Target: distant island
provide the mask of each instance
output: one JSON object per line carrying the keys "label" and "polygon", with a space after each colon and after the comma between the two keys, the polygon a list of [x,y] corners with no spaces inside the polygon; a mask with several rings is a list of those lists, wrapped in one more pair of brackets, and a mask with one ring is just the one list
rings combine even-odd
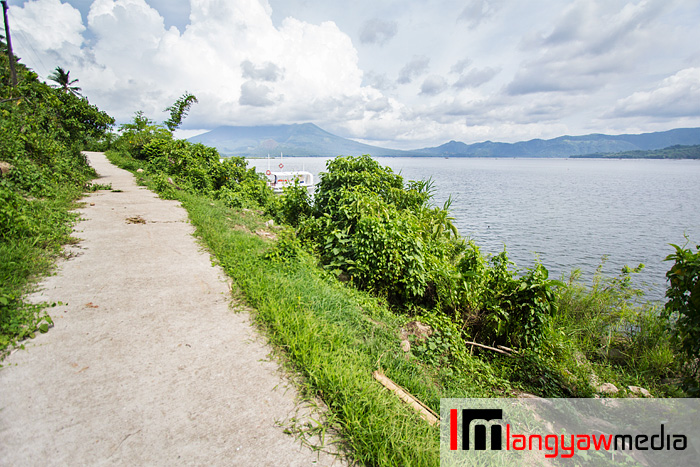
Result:
{"label": "distant island", "polygon": [[[596,134],[577,136],[563,136],[547,140],[537,139],[513,143],[492,142],[488,141],[470,144],[457,141],[451,141],[440,146],[410,150],[389,149],[362,143],[335,135],[311,123],[301,124],[252,126],[222,126],[188,140],[215,147],[224,156],[263,157],[268,155],[277,156],[282,152],[286,157],[307,156],[334,157],[338,155],[354,155],[369,154],[375,157],[500,157],[563,158],[575,156],[591,157],[678,158],[697,158],[697,150],[678,149],[678,147],[692,147],[700,144],[700,128],[683,128],[660,132],[616,135]],[[674,154],[673,156],[651,155],[646,153],[660,150],[664,154]]]}
{"label": "distant island", "polygon": [[570,156],[573,158],[593,158],[616,159],[700,159],[700,145],[674,145],[663,149],[642,151],[642,150],[618,152],[614,153],[578,155]]}

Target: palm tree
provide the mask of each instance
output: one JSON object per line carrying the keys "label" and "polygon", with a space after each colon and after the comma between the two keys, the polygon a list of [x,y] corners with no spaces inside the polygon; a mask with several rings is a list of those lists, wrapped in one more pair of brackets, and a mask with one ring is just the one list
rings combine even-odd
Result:
{"label": "palm tree", "polygon": [[52,86],[67,93],[71,93],[77,96],[81,96],[80,92],[81,88],[77,86],[73,86],[73,84],[78,82],[78,79],[70,80],[70,71],[65,71],[61,66],[57,66],[55,70],[48,78],[58,84]]}

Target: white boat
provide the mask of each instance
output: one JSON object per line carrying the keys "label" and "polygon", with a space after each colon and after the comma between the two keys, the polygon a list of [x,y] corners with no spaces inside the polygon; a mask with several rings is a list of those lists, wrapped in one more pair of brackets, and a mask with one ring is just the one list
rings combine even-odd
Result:
{"label": "white boat", "polygon": [[268,154],[268,168],[265,173],[268,180],[268,186],[277,194],[281,194],[286,187],[293,186],[298,182],[300,186],[305,186],[309,190],[313,188],[314,184],[314,179],[313,174],[307,171],[283,171],[284,165],[282,155],[280,156],[279,171],[272,171],[270,168],[270,160]]}
{"label": "white boat", "polygon": [[278,171],[269,171],[265,172],[268,179],[268,185],[272,188],[275,193],[282,193],[285,187],[294,186],[297,180],[300,186],[313,187],[313,174],[306,171],[290,171],[286,172]]}

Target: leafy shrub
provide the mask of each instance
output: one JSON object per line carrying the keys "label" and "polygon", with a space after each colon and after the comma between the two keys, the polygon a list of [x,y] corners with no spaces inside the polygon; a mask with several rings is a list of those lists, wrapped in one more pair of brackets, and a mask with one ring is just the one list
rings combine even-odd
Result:
{"label": "leafy shrub", "polygon": [[297,261],[300,256],[308,255],[306,254],[298,238],[289,230],[284,230],[279,233],[277,241],[273,247],[265,253],[264,258],[268,260],[282,262]]}
{"label": "leafy shrub", "polygon": [[[326,268],[346,274],[356,286],[386,297],[397,306],[410,307],[418,303],[435,301],[435,285],[430,282],[439,278],[430,267],[446,259],[439,254],[451,239],[442,233],[455,231],[445,211],[430,206],[429,184],[422,182],[411,182],[405,185],[402,178],[366,155],[358,157],[339,157],[327,163],[328,172],[323,174],[312,203],[301,193],[293,193],[291,198],[282,202],[288,209],[287,219],[300,224],[300,234],[314,243]],[[316,221],[310,222],[312,216]]]}
{"label": "leafy shrub", "polygon": [[511,269],[505,251],[487,261],[472,242],[468,245],[458,236],[449,213],[449,201],[441,208],[430,205],[432,186],[430,181],[404,182],[402,178],[367,156],[354,157],[339,157],[327,163],[327,173],[322,174],[313,202],[300,190],[292,191],[281,202],[285,220],[296,226],[303,241],[311,241],[325,268],[347,276],[355,286],[385,297],[396,307],[407,310],[435,308],[463,323],[470,335],[487,342],[538,349],[548,319],[554,311],[554,288],[559,282],[549,280],[547,270],[540,263],[520,277]]}
{"label": "leafy shrub", "polygon": [[678,344],[685,357],[687,375],[684,385],[691,394],[700,394],[700,361],[700,245],[696,245],[694,253],[690,248],[684,248],[672,244],[676,252],[667,256],[666,260],[675,262],[666,275],[670,283],[666,293],[668,300],[665,307],[665,313],[675,321],[674,326],[677,333]]}
{"label": "leafy shrub", "polygon": [[[151,177],[154,189],[167,197],[171,196],[174,187],[197,194],[207,195],[220,200],[230,207],[256,208],[263,207],[270,214],[279,219],[278,201],[262,176],[247,167],[247,163],[243,157],[231,157],[222,159],[216,149],[182,140],[173,140],[171,132],[150,120],[140,112],[136,112],[133,122],[122,126],[122,134],[113,145],[118,154],[127,154],[134,159],[146,161],[146,171]],[[180,119],[184,116],[180,107],[190,102],[185,94],[172,110]],[[127,159],[118,156],[122,164],[129,164]],[[137,166],[130,164],[132,168]]]}
{"label": "leafy shrub", "polygon": [[509,260],[505,251],[490,258],[488,264],[476,246],[470,242],[467,250],[459,265],[467,308],[464,319],[470,327],[475,338],[488,343],[523,348],[537,349],[543,336],[545,326],[548,319],[556,309],[554,298],[554,287],[563,284],[548,279],[548,271],[540,262],[520,277],[509,267],[514,264]]}
{"label": "leafy shrub", "polygon": [[111,117],[90,104],[87,99],[58,91],[39,81],[37,75],[17,62],[18,86],[6,86],[9,74],[7,56],[3,53],[0,57],[0,160],[9,164],[9,172],[0,175],[0,351],[20,339],[33,336],[35,331],[46,331],[51,324],[50,318],[42,311],[45,306],[25,303],[22,298],[28,289],[29,283],[39,275],[48,272],[53,258],[59,253],[62,245],[68,241],[74,214],[69,213],[72,201],[78,197],[95,175],[80,150],[87,140],[102,138],[114,121]]}
{"label": "leafy shrub", "polygon": [[66,140],[74,144],[78,144],[82,146],[88,141],[92,139],[99,139],[105,136],[114,123],[114,119],[107,114],[101,111],[95,105],[90,105],[87,98],[79,97],[72,93],[58,92],[57,94],[60,104],[56,107],[62,128],[67,134]]}
{"label": "leafy shrub", "polygon": [[132,122],[120,126],[121,135],[115,143],[116,149],[127,151],[133,158],[144,160],[153,156],[153,151],[148,154],[144,153],[144,147],[155,140],[172,140],[172,133],[163,127],[146,117],[142,111],[136,111]]}
{"label": "leafy shrub", "polygon": [[386,202],[393,202],[392,192],[403,189],[403,178],[394,174],[389,167],[382,167],[368,155],[357,157],[337,157],[327,163],[327,172],[323,174],[316,188],[315,205],[317,215],[332,214],[336,207],[344,189],[352,187],[363,188],[375,193]]}
{"label": "leafy shrub", "polygon": [[280,200],[280,208],[281,220],[292,226],[298,226],[305,219],[311,218],[313,206],[311,197],[306,186],[299,185],[298,180],[295,185],[287,187],[284,192],[284,196]]}

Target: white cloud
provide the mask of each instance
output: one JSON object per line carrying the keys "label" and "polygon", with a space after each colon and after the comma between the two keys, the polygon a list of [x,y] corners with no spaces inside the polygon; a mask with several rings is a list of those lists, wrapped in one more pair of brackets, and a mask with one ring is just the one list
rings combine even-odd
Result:
{"label": "white cloud", "polygon": [[362,25],[359,37],[362,44],[373,44],[384,45],[397,34],[398,28],[396,21],[387,21],[375,18],[367,21]]}
{"label": "white cloud", "polygon": [[469,59],[469,58],[465,58],[458,61],[450,68],[450,72],[460,74],[472,64],[472,60]]}
{"label": "white cloud", "polygon": [[396,82],[390,79],[386,74],[382,73],[377,73],[370,71],[363,74],[363,84],[372,87],[381,91],[387,91],[396,88]]}
{"label": "white cloud", "polygon": [[446,90],[448,86],[446,80],[441,76],[435,75],[431,75],[426,78],[421,86],[421,91],[419,92],[423,95],[434,96],[439,94]]}
{"label": "white cloud", "polygon": [[540,31],[523,40],[523,50],[537,54],[524,61],[507,90],[512,95],[546,92],[588,92],[600,88],[616,76],[630,72],[643,63],[645,53],[654,42],[658,42],[664,30],[653,27],[653,23],[670,5],[666,0],[644,0],[637,3],[601,0],[577,0],[568,6],[548,33]]}
{"label": "white cloud", "polygon": [[250,60],[246,60],[241,63],[241,67],[243,72],[243,77],[258,80],[274,82],[281,78],[284,71],[274,64],[269,62],[267,62],[259,66],[254,65]]}
{"label": "white cloud", "polygon": [[410,62],[409,62],[400,70],[397,82],[400,84],[408,84],[414,79],[424,74],[428,71],[430,60],[427,56],[414,56]]}
{"label": "white cloud", "polygon": [[[123,121],[140,109],[152,118],[159,119],[163,109],[186,90],[198,96],[199,104],[193,107],[187,123],[199,127],[225,124],[286,123],[304,119],[333,119],[364,118],[362,108],[377,108],[381,93],[363,84],[356,51],[349,37],[332,22],[311,24],[289,17],[278,28],[272,24],[270,8],[266,1],[248,0],[223,1],[215,0],[191,0],[190,23],[182,33],[174,27],[166,29],[163,17],[144,0],[95,0],[90,7],[87,25],[95,40],[89,48],[79,49],[85,29],[79,11],[56,0],[38,0],[13,9],[18,17],[26,18],[22,25],[26,32],[44,28],[46,33],[33,39],[34,48],[47,50],[61,43],[74,45],[74,53],[62,57],[91,100]],[[67,18],[60,27],[48,28],[41,23],[48,14]],[[263,108],[274,105],[274,112],[261,114],[250,107]]]}
{"label": "white cloud", "polygon": [[470,28],[474,28],[480,25],[485,20],[497,13],[502,6],[504,0],[469,0],[459,16],[457,20],[467,22]]}
{"label": "white cloud", "polygon": [[268,97],[272,90],[270,87],[263,85],[259,85],[252,81],[245,81],[241,87],[241,92],[239,100],[239,104],[246,106],[265,107],[274,105],[276,103]]}
{"label": "white cloud", "polygon": [[453,85],[454,87],[459,89],[471,87],[478,87],[492,80],[501,70],[490,67],[486,67],[481,69],[473,69],[466,73],[461,74],[457,80]]}
{"label": "white cloud", "polygon": [[644,116],[669,118],[678,117],[700,117],[700,67],[686,68],[660,82],[656,89],[649,91],[640,91],[620,100],[616,104],[609,117],[633,117]]}
{"label": "white cloud", "polygon": [[[9,8],[9,14],[11,21],[11,29],[20,33],[29,43],[25,44],[23,40],[13,40],[16,51],[21,57],[26,57],[31,54],[40,53],[38,60],[45,62],[50,69],[64,65],[60,63],[52,67],[54,61],[72,61],[78,58],[81,53],[80,48],[84,41],[82,34],[85,30],[80,12],[69,5],[56,0],[34,0],[26,3],[23,8]],[[47,72],[51,70],[43,70]]]}

